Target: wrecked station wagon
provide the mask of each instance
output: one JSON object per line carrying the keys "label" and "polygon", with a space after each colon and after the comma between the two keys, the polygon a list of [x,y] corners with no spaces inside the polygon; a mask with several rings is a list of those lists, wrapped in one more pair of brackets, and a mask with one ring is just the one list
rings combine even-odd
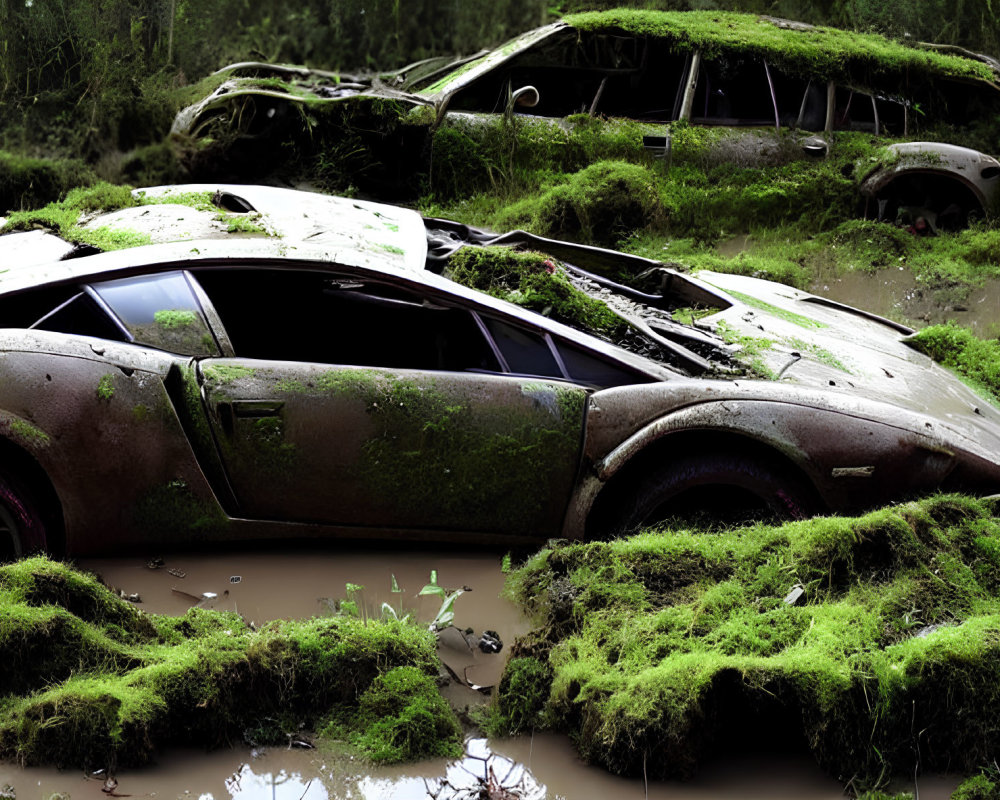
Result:
{"label": "wrecked station wagon", "polygon": [[446,128],[472,135],[514,118],[544,122],[567,131],[587,117],[636,120],[634,150],[670,166],[672,127],[686,123],[729,132],[717,141],[712,159],[761,168],[792,159],[821,159],[835,146],[837,131],[866,131],[887,144],[870,162],[859,163],[852,177],[858,182],[859,210],[867,217],[892,221],[924,217],[932,228],[958,228],[992,211],[1000,185],[1000,163],[991,155],[954,144],[920,140],[921,133],[943,122],[957,132],[995,114],[1000,96],[1000,61],[956,48],[902,44],[877,36],[734,12],[609,11],[577,14],[525,33],[497,48],[455,62],[435,58],[371,78],[254,61],[231,65],[217,72],[207,96],[178,113],[171,132],[180,138],[200,142],[206,152],[195,158],[205,169],[210,162],[270,165],[296,141],[306,148],[315,146],[315,132],[334,129],[327,143],[332,159],[350,153],[342,166],[366,191],[387,195],[416,187],[415,172],[432,172],[430,138]]}
{"label": "wrecked station wagon", "polygon": [[[634,256],[517,233],[498,236],[391,206],[267,187],[202,185],[137,190],[133,206],[80,217],[61,237],[36,229],[0,236],[0,531],[7,558],[42,549],[80,554],[116,549],[239,539],[322,536],[534,542],[553,536],[587,537],[630,528],[686,508],[745,508],[787,518],[823,511],[849,511],[940,488],[990,492],[1000,487],[1000,413],[947,372],[907,346],[902,325],[771,282],[707,272],[692,276]],[[514,245],[536,253],[541,272],[601,301],[622,325],[611,342],[446,278],[460,254],[503,255]],[[103,252],[80,241],[118,241],[109,232],[129,235],[131,247]],[[634,288],[605,277],[624,268],[641,277]]]}

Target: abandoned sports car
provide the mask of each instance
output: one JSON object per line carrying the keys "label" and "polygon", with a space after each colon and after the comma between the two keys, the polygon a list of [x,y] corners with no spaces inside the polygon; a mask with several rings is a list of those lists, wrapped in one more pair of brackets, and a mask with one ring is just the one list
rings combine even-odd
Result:
{"label": "abandoned sports car", "polygon": [[787,159],[820,160],[838,146],[839,132],[864,132],[886,145],[878,156],[861,168],[857,177],[860,209],[871,219],[923,216],[933,228],[958,228],[991,211],[1000,193],[1000,161],[975,149],[944,143],[995,115],[1000,101],[1000,63],[990,57],[930,44],[908,45],[888,39],[763,16],[718,11],[676,12],[618,10],[577,14],[523,34],[497,48],[455,62],[437,58],[377,76],[344,75],[296,66],[251,62],[229,65],[207,81],[205,97],[178,112],[171,132],[182,140],[197,142],[198,163],[270,164],[295,142],[307,149],[326,134],[328,149],[368,153],[363,164],[342,164],[362,186],[383,196],[393,187],[419,185],[410,173],[431,170],[429,138],[447,129],[475,139],[499,135],[491,126],[517,118],[551,126],[550,139],[597,118],[634,120],[632,149],[670,164],[672,133],[678,124],[709,127],[720,133],[710,160],[763,167]]}
{"label": "abandoned sports car", "polygon": [[[1000,486],[1000,411],[905,343],[909,328],[779,284],[710,272],[688,275],[643,258],[516,233],[498,236],[386,205],[267,187],[200,185],[126,191],[102,212],[61,210],[56,231],[35,230],[29,211],[10,216],[0,246],[0,528],[7,557],[37,550],[83,554],[116,548],[266,537],[343,536],[536,542],[552,536],[589,537],[654,522],[686,507],[744,507],[786,519],[826,511],[850,511],[940,488],[994,493]],[[526,270],[519,292],[550,290],[553,302],[539,314],[475,288],[493,264],[493,276]],[[581,330],[559,320],[566,297],[583,310]]]}

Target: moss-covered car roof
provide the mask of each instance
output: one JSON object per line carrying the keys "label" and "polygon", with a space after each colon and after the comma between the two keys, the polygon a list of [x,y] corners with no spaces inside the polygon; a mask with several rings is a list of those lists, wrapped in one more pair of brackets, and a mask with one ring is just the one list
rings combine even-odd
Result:
{"label": "moss-covered car roof", "polygon": [[586,12],[565,17],[565,22],[578,30],[605,33],[628,33],[669,39],[680,48],[700,49],[710,54],[726,50],[760,56],[794,71],[834,78],[852,76],[860,69],[874,73],[907,73],[911,80],[919,80],[921,75],[970,79],[994,82],[998,75],[986,63],[964,56],[913,47],[876,34],[851,32],[835,28],[794,23],[766,16],[720,11],[643,11],[620,9],[606,12]]}
{"label": "moss-covered car roof", "polygon": [[677,50],[699,50],[711,57],[727,52],[763,57],[773,64],[794,73],[898,92],[930,80],[946,78],[983,83],[999,90],[997,73],[990,65],[975,58],[908,45],[877,34],[852,32],[830,27],[808,25],[756,14],[716,11],[666,11],[617,9],[573,14],[556,23],[524,33],[479,58],[465,63],[419,91],[427,97],[448,94],[507,60],[554,35],[575,30],[588,33],[630,35],[663,39]]}
{"label": "moss-covered car roof", "polygon": [[[66,199],[37,210],[13,212],[0,227],[0,262],[6,268],[0,272],[0,291],[11,291],[79,276],[95,269],[68,255],[80,246],[88,253],[132,249],[146,245],[173,245],[156,251],[150,258],[179,260],[216,253],[221,257],[316,258],[350,266],[364,266],[383,270],[421,273],[426,265],[427,245],[422,217],[416,212],[394,206],[265,186],[214,184],[194,184],[131,190],[127,187],[102,184],[70,192]],[[129,256],[121,262],[142,263],[142,257]]]}

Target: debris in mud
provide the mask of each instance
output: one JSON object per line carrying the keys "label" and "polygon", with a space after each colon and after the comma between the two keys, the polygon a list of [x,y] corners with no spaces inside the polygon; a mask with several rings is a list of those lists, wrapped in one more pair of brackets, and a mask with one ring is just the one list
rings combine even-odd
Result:
{"label": "debris in mud", "polygon": [[478,647],[482,652],[494,654],[499,652],[503,649],[503,644],[497,631],[486,630],[481,636],[478,643]]}
{"label": "debris in mud", "polygon": [[[536,616],[538,628],[514,642],[511,659],[493,699],[487,729],[498,735],[546,727],[573,733],[582,756],[617,773],[684,777],[750,719],[761,738],[772,732],[785,742],[793,730],[825,768],[858,789],[878,785],[889,776],[932,770],[972,770],[990,761],[1000,744],[996,721],[1000,713],[1000,518],[996,501],[947,495],[884,509],[858,518],[821,518],[778,526],[763,525],[706,534],[687,529],[649,531],[627,540],[564,545],[542,551],[509,578],[508,592]],[[790,603],[789,581],[803,594]]]}
{"label": "debris in mud", "polygon": [[449,769],[445,778],[429,780],[425,779],[426,796],[434,800],[541,800],[546,797],[546,788],[535,779],[524,765],[491,751],[485,739],[472,738],[467,741],[464,757]]}

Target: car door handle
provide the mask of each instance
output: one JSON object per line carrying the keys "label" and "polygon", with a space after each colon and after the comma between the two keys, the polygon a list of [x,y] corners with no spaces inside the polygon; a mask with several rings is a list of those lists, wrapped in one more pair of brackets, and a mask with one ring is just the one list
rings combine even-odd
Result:
{"label": "car door handle", "polygon": [[237,418],[260,418],[280,415],[284,405],[284,401],[244,400],[239,400],[231,402],[233,415]]}
{"label": "car door handle", "polygon": [[234,432],[234,422],[236,418],[263,418],[281,415],[284,401],[221,401],[216,404],[216,411],[220,426],[227,436],[232,436]]}

